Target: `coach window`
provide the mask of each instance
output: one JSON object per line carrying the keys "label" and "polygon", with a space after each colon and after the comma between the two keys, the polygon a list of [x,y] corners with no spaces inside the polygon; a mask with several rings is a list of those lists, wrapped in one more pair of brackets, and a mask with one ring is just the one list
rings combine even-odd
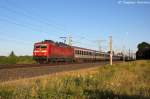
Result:
{"label": "coach window", "polygon": [[90,52],[90,55],[92,55],[92,52]]}
{"label": "coach window", "polygon": [[81,51],[81,52],[83,56],[83,51]]}
{"label": "coach window", "polygon": [[78,50],[78,54],[80,54],[80,50]]}
{"label": "coach window", "polygon": [[90,56],[90,51],[89,54]]}
{"label": "coach window", "polygon": [[80,54],[80,50],[78,50],[78,54]]}
{"label": "coach window", "polygon": [[81,55],[83,55],[83,51],[81,51]]}
{"label": "coach window", "polygon": [[90,55],[90,52],[88,52],[88,55]]}
{"label": "coach window", "polygon": [[86,52],[84,50],[84,55],[86,55]]}

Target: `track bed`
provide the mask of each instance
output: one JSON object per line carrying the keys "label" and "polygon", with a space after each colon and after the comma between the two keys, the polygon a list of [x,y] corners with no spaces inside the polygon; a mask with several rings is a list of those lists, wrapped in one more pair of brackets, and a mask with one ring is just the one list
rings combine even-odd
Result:
{"label": "track bed", "polygon": [[74,64],[64,64],[60,65],[59,63],[59,65],[53,64],[55,65],[49,64],[46,65],[46,64],[39,65],[41,64],[37,64],[37,67],[35,64],[33,65],[34,64],[30,65],[32,64],[28,65],[30,64],[26,65],[14,65],[14,68],[13,66],[10,68],[8,68],[9,67],[10,67],[8,64],[7,68],[5,68],[1,69],[0,70],[0,82],[2,82],[10,80],[14,80],[22,78],[28,78],[38,76],[50,74],[58,72],[67,71],[81,69],[92,67],[101,66],[107,64],[108,64],[108,62],[104,62],[98,63],[99,62],[95,63],[90,63]]}

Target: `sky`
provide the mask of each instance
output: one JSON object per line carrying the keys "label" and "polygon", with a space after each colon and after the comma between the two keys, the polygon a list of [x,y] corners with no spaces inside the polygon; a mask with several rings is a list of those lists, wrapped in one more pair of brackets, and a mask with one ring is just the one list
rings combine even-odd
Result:
{"label": "sky", "polygon": [[144,41],[150,43],[150,0],[0,0],[0,55],[9,55],[11,51],[14,51],[16,55],[32,55],[33,47],[34,43],[47,39],[57,41],[64,41],[60,37],[72,36],[72,44],[75,46],[98,50],[100,45],[102,51],[108,51],[109,36],[112,36],[113,44],[113,50],[117,52],[124,51],[132,50],[134,53],[137,49],[137,44]]}

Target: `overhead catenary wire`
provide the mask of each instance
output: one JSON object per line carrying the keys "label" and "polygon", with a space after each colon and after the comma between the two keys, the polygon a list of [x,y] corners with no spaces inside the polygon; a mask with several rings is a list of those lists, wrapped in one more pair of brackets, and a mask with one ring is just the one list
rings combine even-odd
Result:
{"label": "overhead catenary wire", "polygon": [[0,20],[5,22],[19,26],[23,28],[29,29],[33,31],[37,31],[35,32],[39,31],[37,32],[43,32],[41,30],[37,30],[36,28],[31,27],[28,25],[16,22],[14,20],[6,19],[6,17],[4,18],[0,17]]}
{"label": "overhead catenary wire", "polygon": [[36,17],[34,16],[26,13],[20,12],[17,11],[11,8],[11,9],[7,7],[3,6],[0,6],[0,8],[12,13],[19,15],[23,17],[25,17],[32,20],[33,21],[35,21],[41,24],[41,23],[47,26],[49,26],[55,28],[55,31],[61,32],[57,30],[60,30],[62,31],[63,30],[59,27],[51,23],[46,21],[41,18],[37,18],[40,16]]}
{"label": "overhead catenary wire", "polygon": [[[37,28],[30,25],[17,22],[16,21],[11,19],[8,17],[1,17],[0,15],[0,21],[6,22],[20,27],[25,29],[34,31],[35,32],[39,33],[43,35],[48,36],[48,35],[49,34],[44,31],[39,29],[41,28]],[[53,37],[52,35],[51,37]]]}
{"label": "overhead catenary wire", "polygon": [[[22,43],[26,45],[32,44],[34,41],[25,41],[20,39],[16,39],[11,37],[6,36],[8,37],[4,36],[0,36],[1,42],[4,41],[4,42],[7,41],[12,41],[18,43],[22,44]],[[0,33],[1,33],[1,32],[0,31]],[[6,33],[6,32],[5,31],[5,33]],[[13,42],[11,42],[11,43],[12,43]]]}

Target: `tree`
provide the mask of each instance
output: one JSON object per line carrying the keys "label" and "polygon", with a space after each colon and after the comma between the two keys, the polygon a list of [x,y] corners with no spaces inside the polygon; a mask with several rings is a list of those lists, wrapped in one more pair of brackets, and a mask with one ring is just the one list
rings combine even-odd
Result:
{"label": "tree", "polygon": [[17,59],[18,59],[14,52],[15,51],[12,51],[9,56],[7,60],[8,62],[6,63],[11,64],[16,64],[17,63]]}
{"label": "tree", "polygon": [[138,51],[136,53],[136,58],[139,59],[150,59],[150,44],[146,42],[141,42],[143,43],[139,43],[137,47],[138,49]]}
{"label": "tree", "polygon": [[143,50],[147,48],[150,48],[150,44],[146,42],[141,42],[143,43],[138,44],[137,48],[138,46],[138,50]]}
{"label": "tree", "polygon": [[9,56],[16,56],[14,52],[15,51],[12,51]]}

